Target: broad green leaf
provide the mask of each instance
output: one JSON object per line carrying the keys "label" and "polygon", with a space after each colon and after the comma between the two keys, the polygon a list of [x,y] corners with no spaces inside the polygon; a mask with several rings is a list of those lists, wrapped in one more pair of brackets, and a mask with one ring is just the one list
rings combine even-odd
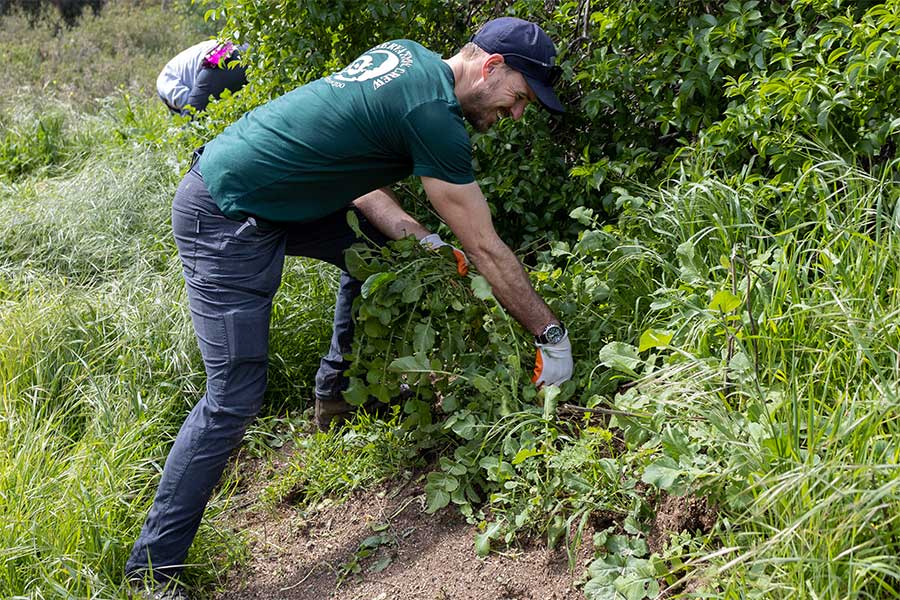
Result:
{"label": "broad green leaf", "polygon": [[591,562],[588,567],[588,573],[591,577],[600,581],[607,581],[611,583],[622,573],[625,562],[623,558],[613,553],[604,557],[598,558]]}
{"label": "broad green leaf", "polygon": [[671,457],[675,460],[679,460],[683,456],[690,458],[694,456],[696,452],[690,443],[690,440],[681,427],[667,426],[662,434],[661,439],[666,455]]}
{"label": "broad green leaf", "polygon": [[368,298],[384,285],[396,279],[396,274],[392,272],[381,272],[369,276],[362,285],[361,294],[364,299]]}
{"label": "broad green leaf", "polygon": [[594,488],[587,480],[572,473],[564,473],[563,477],[566,487],[580,494],[588,495],[591,494]]}
{"label": "broad green leaf", "polygon": [[377,320],[367,319],[363,328],[367,336],[374,338],[380,338],[386,335],[389,330]]}
{"label": "broad green leaf", "polygon": [[698,283],[706,280],[707,269],[705,264],[696,255],[694,245],[690,242],[684,242],[677,247],[676,252],[680,265],[680,270],[682,278],[689,283]]}
{"label": "broad green leaf", "polygon": [[344,392],[344,397],[351,405],[360,406],[365,403],[369,396],[367,388],[364,382],[358,378],[351,376],[348,387]]}
{"label": "broad green leaf", "polygon": [[374,273],[377,273],[376,268],[369,265],[362,256],[361,251],[356,247],[351,247],[344,252],[345,263],[347,270],[355,279],[363,281]]}
{"label": "broad green leaf", "polygon": [[422,353],[427,353],[434,348],[435,340],[435,332],[429,323],[421,322],[414,327],[413,342],[413,346],[414,350],[417,354]]}
{"label": "broad green leaf", "polygon": [[602,232],[595,230],[587,230],[582,233],[578,242],[575,247],[575,251],[579,253],[586,254],[594,252],[602,251],[606,246],[607,237]]}
{"label": "broad green leaf", "polygon": [[467,504],[465,495],[465,491],[463,487],[459,487],[451,492],[451,502],[458,505],[463,505]]}
{"label": "broad green leaf", "polygon": [[445,474],[442,484],[446,492],[451,492],[451,493],[459,488],[459,482],[457,478],[449,474]]}
{"label": "broad green leaf", "polygon": [[606,549],[613,555],[624,558],[633,557],[642,557],[647,555],[649,551],[647,544],[643,538],[637,536],[621,535],[610,535],[606,543]]}
{"label": "broad green leaf", "polygon": [[631,375],[636,375],[635,370],[642,362],[638,355],[638,349],[631,345],[620,342],[612,342],[607,344],[600,350],[599,357],[601,363],[606,366],[612,369],[624,372]]}
{"label": "broad green leaf", "polygon": [[639,352],[658,347],[668,347],[674,335],[669,331],[648,329],[641,335],[639,343]]}
{"label": "broad green leaf", "polygon": [[726,290],[721,290],[714,295],[712,301],[710,302],[709,309],[726,313],[731,312],[739,307],[742,303],[742,299],[738,297]]}
{"label": "broad green leaf", "polygon": [[360,548],[376,548],[391,542],[391,536],[384,533],[379,533],[363,540],[359,545]]}
{"label": "broad green leaf", "polygon": [[346,219],[349,226],[358,238],[363,238],[363,234],[360,228],[358,218],[354,210],[348,210],[346,215]]}
{"label": "broad green leaf", "polygon": [[621,596],[617,591],[612,582],[604,579],[595,578],[588,581],[584,587],[584,596],[586,600],[621,600]]}
{"label": "broad green leaf", "polygon": [[446,394],[443,398],[441,405],[445,413],[450,413],[456,411],[459,407],[459,401],[454,394]]}
{"label": "broad green leaf", "polygon": [[662,490],[668,490],[673,487],[677,478],[682,472],[675,460],[668,456],[664,456],[646,467],[642,479],[643,482],[656,487]]}
{"label": "broad green leaf", "polygon": [[495,456],[486,456],[479,461],[479,465],[483,468],[487,470],[495,469],[499,466],[500,462],[499,458]]}
{"label": "broad green leaf", "polygon": [[484,277],[480,275],[472,278],[471,285],[472,289],[476,297],[482,300],[486,300],[493,297],[492,289],[490,285]]}
{"label": "broad green leaf", "polygon": [[387,369],[394,372],[432,372],[430,363],[424,354],[418,352],[413,356],[400,357],[392,361]]}
{"label": "broad green leaf", "polygon": [[626,533],[633,535],[639,535],[643,533],[641,527],[640,523],[634,515],[629,515],[623,523],[623,528]]}
{"label": "broad green leaf", "polygon": [[452,460],[447,457],[441,457],[439,462],[442,470],[453,475],[459,476],[464,475],[467,471],[466,466],[458,462]]}
{"label": "broad green leaf", "polygon": [[590,226],[595,213],[592,209],[582,206],[574,209],[570,212],[569,216],[585,226]]}
{"label": "broad green leaf", "polygon": [[368,572],[373,573],[378,573],[382,571],[388,567],[392,563],[393,557],[390,555],[388,555],[383,557],[372,565],[368,570]]}
{"label": "broad green leaf", "polygon": [[625,600],[643,600],[647,598],[654,599],[658,597],[659,589],[659,585],[655,578],[646,576],[629,570],[625,575],[621,577],[615,582],[615,586],[618,592],[624,596]]}
{"label": "broad green leaf", "polygon": [[423,291],[423,285],[409,285],[403,289],[401,296],[402,301],[407,304],[414,304],[421,298]]}
{"label": "broad green leaf", "polygon": [[469,440],[474,439],[478,422],[474,416],[467,411],[461,411],[453,416],[445,422],[445,428],[448,426],[455,433],[463,439]]}
{"label": "broad green leaf", "polygon": [[753,369],[753,365],[746,353],[742,352],[737,352],[732,358],[729,363],[729,369],[736,373],[743,374],[750,373]]}
{"label": "broad green leaf", "polygon": [[432,514],[448,505],[450,501],[450,494],[440,487],[430,487],[426,484],[425,488],[427,501],[426,513]]}
{"label": "broad green leaf", "polygon": [[589,293],[593,301],[598,303],[606,301],[610,297],[611,290],[608,282],[595,275],[585,279],[583,284],[585,291]]}
{"label": "broad green leaf", "polygon": [[491,394],[495,390],[496,384],[482,375],[477,375],[471,379],[472,385],[479,391],[485,394]]}
{"label": "broad green leaf", "polygon": [[512,461],[512,465],[517,465],[523,462],[529,458],[544,454],[540,451],[535,449],[529,449],[523,448],[517,452],[515,456]]}
{"label": "broad green leaf", "polygon": [[475,546],[478,557],[485,557],[490,553],[491,543],[491,539],[494,538],[500,529],[501,523],[499,522],[493,522],[483,533],[475,535]]}
{"label": "broad green leaf", "polygon": [[608,539],[609,535],[609,531],[603,530],[605,531],[596,532],[593,537],[593,546],[595,550],[599,550],[606,547],[606,543]]}

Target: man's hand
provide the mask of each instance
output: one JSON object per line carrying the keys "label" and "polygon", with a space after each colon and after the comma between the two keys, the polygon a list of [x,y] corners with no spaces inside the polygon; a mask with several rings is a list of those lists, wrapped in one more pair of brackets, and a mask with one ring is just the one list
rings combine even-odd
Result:
{"label": "man's hand", "polygon": [[431,233],[420,240],[421,244],[426,247],[435,250],[443,246],[449,246],[453,251],[457,264],[457,268],[458,272],[461,276],[465,276],[468,272],[468,260],[465,254],[460,250],[445,242],[435,233]]}
{"label": "man's hand", "polygon": [[532,382],[539,388],[544,385],[560,385],[571,378],[573,367],[572,348],[567,332],[561,341],[555,344],[536,344],[537,350],[535,367]]}

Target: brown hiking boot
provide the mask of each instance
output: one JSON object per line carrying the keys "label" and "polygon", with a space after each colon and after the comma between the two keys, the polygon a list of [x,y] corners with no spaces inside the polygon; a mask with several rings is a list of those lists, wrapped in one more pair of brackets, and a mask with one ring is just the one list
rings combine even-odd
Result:
{"label": "brown hiking boot", "polygon": [[315,402],[315,410],[314,417],[316,425],[320,431],[328,431],[332,425],[338,426],[346,421],[351,417],[358,407],[350,404],[342,398],[324,398],[316,397]]}
{"label": "brown hiking boot", "polygon": [[[393,399],[391,404],[387,404],[374,397],[369,397],[365,403],[360,407],[350,404],[341,397],[336,398],[332,397],[327,398],[316,396],[314,417],[316,425],[320,431],[328,431],[332,425],[338,426],[348,420],[361,408],[369,414],[382,417],[390,413],[390,406],[397,401],[397,397]],[[401,384],[398,399],[402,402],[409,398],[412,393],[409,387],[405,384]]]}

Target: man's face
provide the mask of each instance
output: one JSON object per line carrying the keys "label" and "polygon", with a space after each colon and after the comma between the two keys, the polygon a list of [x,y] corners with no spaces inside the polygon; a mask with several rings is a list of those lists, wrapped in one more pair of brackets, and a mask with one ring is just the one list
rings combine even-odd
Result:
{"label": "man's face", "polygon": [[484,77],[468,96],[459,100],[464,117],[478,132],[486,132],[500,117],[510,117],[515,120],[520,119],[526,107],[535,97],[523,76],[518,72],[499,62],[487,66]]}

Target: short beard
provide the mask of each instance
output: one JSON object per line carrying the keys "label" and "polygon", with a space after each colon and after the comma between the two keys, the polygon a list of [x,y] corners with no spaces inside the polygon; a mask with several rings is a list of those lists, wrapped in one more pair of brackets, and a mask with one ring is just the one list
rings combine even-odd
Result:
{"label": "short beard", "polygon": [[490,114],[481,109],[486,105],[485,99],[491,95],[493,88],[489,89],[481,88],[473,93],[463,106],[461,102],[461,108],[465,119],[471,124],[474,129],[480,133],[486,133],[494,123],[490,118]]}
{"label": "short beard", "polygon": [[488,131],[493,124],[492,121],[490,124],[485,117],[479,117],[475,115],[463,112],[466,119],[475,130],[480,133],[484,133]]}

